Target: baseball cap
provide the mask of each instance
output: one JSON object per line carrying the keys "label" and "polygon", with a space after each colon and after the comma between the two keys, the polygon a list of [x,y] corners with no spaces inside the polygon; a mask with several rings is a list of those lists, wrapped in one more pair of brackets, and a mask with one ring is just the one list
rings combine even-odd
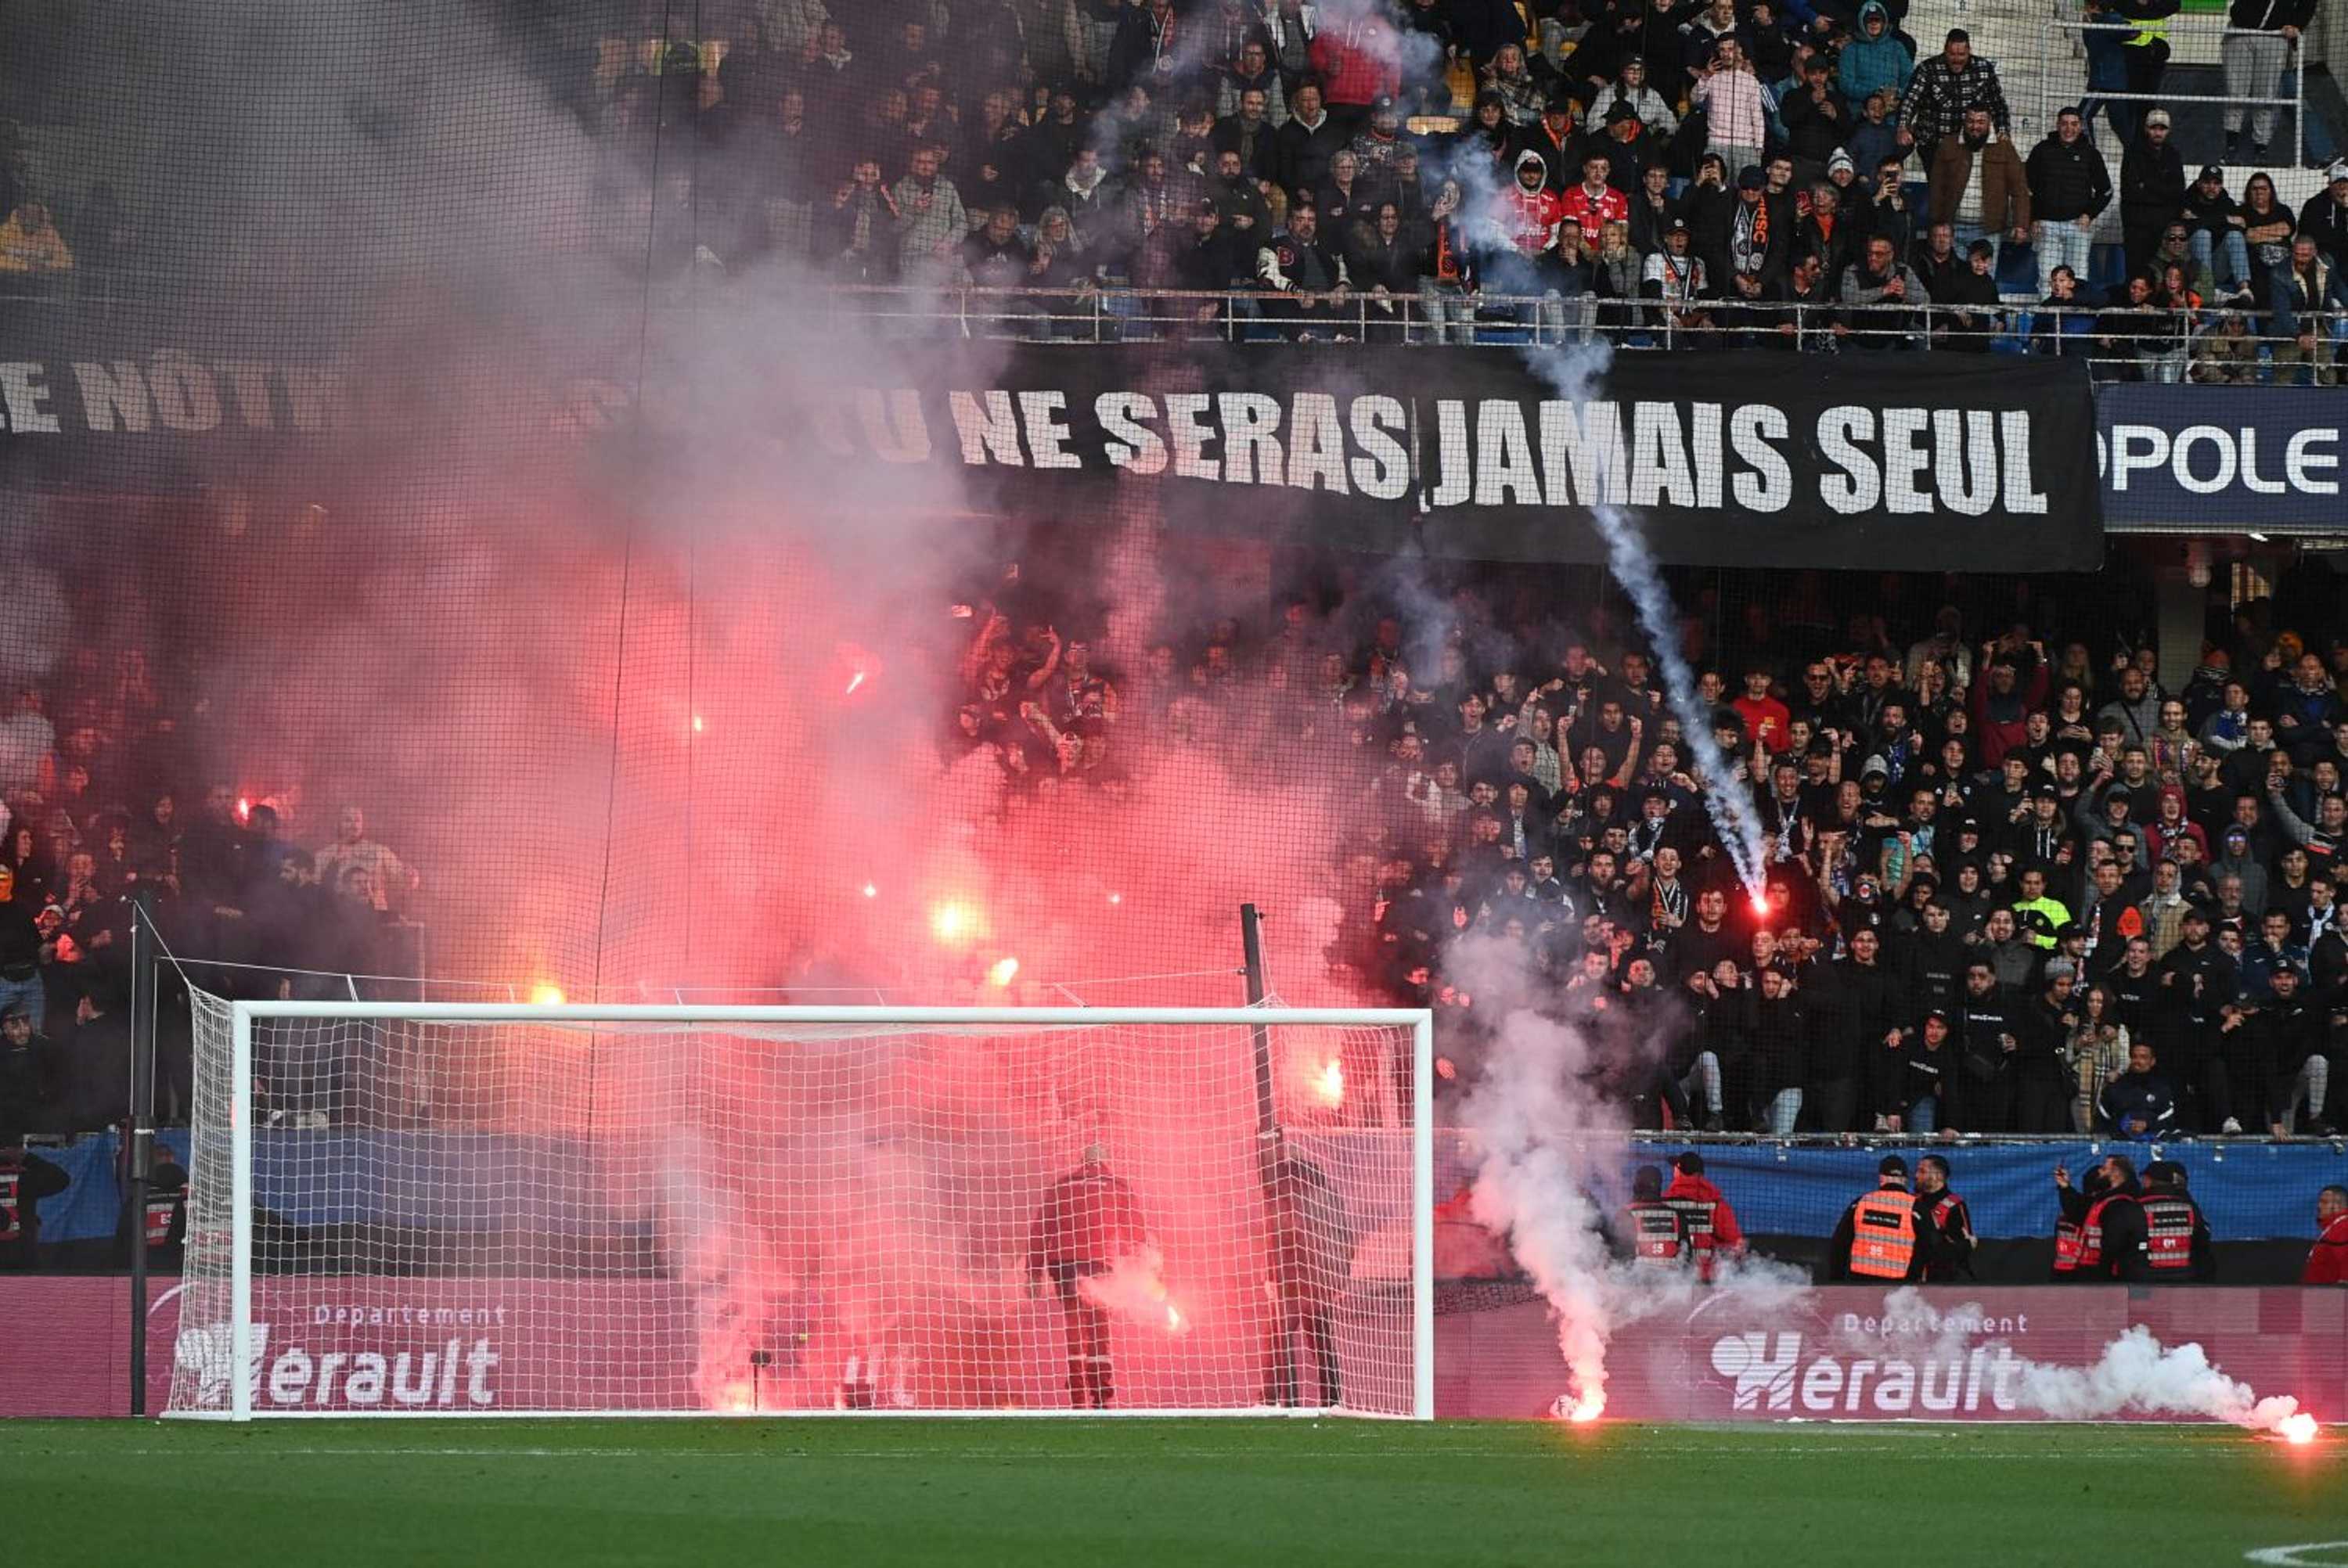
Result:
{"label": "baseball cap", "polygon": [[1900,1175],[1905,1177],[1908,1173],[1908,1167],[1905,1161],[1898,1155],[1887,1155],[1879,1163],[1879,1175]]}
{"label": "baseball cap", "polygon": [[1888,777],[1890,770],[1886,759],[1878,753],[1867,758],[1861,769],[1862,776],[1872,774],[1881,774]]}
{"label": "baseball cap", "polygon": [[2031,796],[2035,799],[2060,800],[2060,792],[2056,785],[2050,783],[2042,783],[2034,787]]}
{"label": "baseball cap", "polygon": [[[1638,121],[1640,117],[1636,109],[1626,102],[1618,100],[1606,118],[1606,124],[1611,125]],[[1570,115],[1571,107],[1568,104],[1560,106],[1564,111]]]}
{"label": "baseball cap", "polygon": [[2348,159],[2338,159],[2332,163],[2326,170],[2326,182],[2335,182],[2348,179]]}
{"label": "baseball cap", "polygon": [[1372,113],[1387,113],[1395,111],[1395,104],[1393,97],[1381,95],[1372,104]]}
{"label": "baseball cap", "polygon": [[1737,186],[1742,190],[1760,191],[1766,188],[1766,173],[1757,166],[1748,165],[1737,176]]}
{"label": "baseball cap", "polygon": [[2168,111],[2162,108],[2155,108],[2147,115],[2144,123],[2148,127],[2168,128],[2172,123]]}
{"label": "baseball cap", "polygon": [[1672,234],[1686,234],[1690,232],[1689,227],[1684,219],[1674,218],[1670,222],[1665,231],[1667,235]]}
{"label": "baseball cap", "polygon": [[2222,167],[2213,164],[2202,168],[2198,177],[2199,180],[2203,182],[2213,181],[2222,182],[2225,177]]}

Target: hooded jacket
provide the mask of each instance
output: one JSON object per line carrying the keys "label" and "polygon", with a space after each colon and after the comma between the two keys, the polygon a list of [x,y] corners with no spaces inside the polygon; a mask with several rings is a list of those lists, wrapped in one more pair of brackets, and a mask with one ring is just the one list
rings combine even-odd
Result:
{"label": "hooded jacket", "polygon": [[[1547,163],[1540,154],[1529,149],[1519,153],[1513,166],[1514,179],[1502,194],[1496,215],[1510,244],[1519,255],[1529,258],[1554,248],[1558,229],[1565,215],[1565,200],[1547,187]],[[1524,177],[1529,170],[1536,176],[1535,182],[1528,189]],[[1624,217],[1626,210],[1614,214]]]}
{"label": "hooded jacket", "polygon": [[[1868,0],[1859,9],[1858,27],[1838,54],[1838,86],[1855,115],[1862,109],[1867,97],[1879,89],[1889,88],[1897,96],[1904,95],[1914,68],[1912,57],[1879,0]],[[1869,17],[1882,17],[1884,24],[1881,33],[1870,36],[1867,27]]]}

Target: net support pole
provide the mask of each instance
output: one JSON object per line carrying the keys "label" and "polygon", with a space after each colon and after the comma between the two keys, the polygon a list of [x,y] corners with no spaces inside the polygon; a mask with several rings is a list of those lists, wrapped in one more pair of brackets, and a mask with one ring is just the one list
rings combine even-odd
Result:
{"label": "net support pole", "polygon": [[1413,1024],[1412,1127],[1412,1225],[1413,1417],[1419,1420],[1433,1420],[1435,1414],[1434,1266],[1433,1207],[1434,1204],[1433,1077],[1433,1014],[1426,1012]]}
{"label": "net support pole", "polygon": [[[1274,1104],[1272,1066],[1268,1026],[1257,1022],[1251,1027],[1258,1130],[1260,1174],[1269,1187],[1276,1154],[1279,1132]],[[1262,917],[1256,906],[1250,901],[1240,906],[1246,996],[1250,1008],[1262,1007],[1267,995],[1262,934]]]}
{"label": "net support pole", "polygon": [[252,1092],[253,1020],[245,1004],[232,1007],[230,1097],[230,1155],[231,1272],[229,1352],[230,1417],[235,1421],[251,1420],[254,1377],[252,1338],[253,1097]]}
{"label": "net support pole", "polygon": [[149,1263],[144,1218],[151,1175],[154,1131],[154,1081],[158,1039],[158,1015],[151,889],[142,886],[134,894],[130,929],[132,1043],[126,1168],[128,1211],[118,1218],[129,1245],[129,1411],[134,1418],[147,1415],[147,1384]]}

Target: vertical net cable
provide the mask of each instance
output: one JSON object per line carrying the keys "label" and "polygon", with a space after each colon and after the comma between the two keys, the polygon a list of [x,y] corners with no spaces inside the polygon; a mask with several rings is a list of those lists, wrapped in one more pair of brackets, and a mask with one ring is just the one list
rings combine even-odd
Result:
{"label": "vertical net cable", "polygon": [[[544,1018],[483,1023],[320,1014],[253,1020],[253,1358],[247,1373],[254,1414],[1117,1411],[1218,1412],[1284,1408],[1395,1417],[1415,1413],[1411,1128],[1401,1114],[1414,1040],[1408,1024],[1266,1025],[1278,1137],[1265,1138],[1250,1023],[675,1023]],[[185,1305],[170,1407],[175,1415],[224,1414],[230,1407],[229,1005],[199,1000],[199,1094]]]}

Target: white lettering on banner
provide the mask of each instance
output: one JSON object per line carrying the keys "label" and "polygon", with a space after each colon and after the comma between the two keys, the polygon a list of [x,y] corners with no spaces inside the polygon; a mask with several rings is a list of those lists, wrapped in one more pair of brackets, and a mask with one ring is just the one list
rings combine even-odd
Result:
{"label": "white lettering on banner", "polygon": [[44,366],[36,362],[0,362],[0,403],[5,403],[7,427],[13,432],[31,434],[55,434],[61,428],[56,415],[43,407],[50,394],[43,381]]}
{"label": "white lettering on banner", "polygon": [[[1920,1402],[1929,1411],[1980,1410],[1985,1399],[1996,1411],[2010,1412],[2018,1407],[2011,1387],[2015,1369],[2012,1348],[2003,1344],[1907,1356],[1881,1354],[1848,1359],[1822,1350],[1805,1357],[1806,1335],[1791,1331],[1747,1331],[1721,1337],[1711,1347],[1710,1362],[1716,1374],[1730,1380],[1734,1410],[1852,1415],[1907,1414]],[[1846,1327],[1859,1319],[1847,1314]]]}
{"label": "white lettering on banner", "polygon": [[1065,450],[1063,445],[1070,434],[1068,425],[1056,415],[1065,412],[1067,401],[1061,392],[1021,392],[1019,399],[1024,427],[1035,468],[1072,468],[1083,466],[1081,457]]}
{"label": "white lettering on banner", "polygon": [[2205,424],[2188,425],[2174,432],[2157,425],[2114,424],[2107,436],[2098,436],[2099,466],[2113,494],[2128,492],[2134,474],[2167,471],[2177,487],[2195,496],[2219,494],[2237,485],[2258,495],[2338,496],[2339,480],[2318,476],[2338,470],[2341,431],[2338,427],[2311,426],[2295,431],[2284,445],[2281,478],[2261,471],[2259,448],[2260,430],[2250,426],[2230,428]]}
{"label": "white lettering on banner", "polygon": [[2319,441],[2336,446],[2342,432],[2336,427],[2310,427],[2295,433],[2288,443],[2285,455],[2286,479],[2291,487],[2312,494],[2337,496],[2341,491],[2337,479],[2317,479],[2312,476],[2315,468],[2336,471],[2341,464],[2337,451],[2317,455],[2312,449]]}
{"label": "white lettering on banner", "polygon": [[502,1303],[464,1307],[401,1305],[337,1306],[319,1305],[310,1308],[312,1326],[469,1327],[506,1326],[506,1307]]}
{"label": "white lettering on banner", "polygon": [[958,430],[964,464],[976,466],[994,461],[1014,466],[1025,465],[1018,443],[1016,417],[1009,392],[991,389],[981,396],[961,391],[949,392],[949,409]]}
{"label": "white lettering on banner", "polygon": [[1931,497],[1915,488],[1914,477],[1931,462],[1931,455],[1918,447],[1916,439],[1928,426],[1929,411],[1920,407],[1888,407],[1882,411],[1885,505],[1891,513],[1902,515],[1929,514],[1934,508]]}
{"label": "white lettering on banner", "polygon": [[1744,405],[1738,406],[1729,419],[1729,436],[1732,448],[1752,472],[1737,474],[1731,483],[1731,491],[1739,506],[1752,511],[1771,512],[1784,510],[1792,502],[1793,478],[1791,467],[1771,444],[1787,439],[1790,424],[1783,411],[1768,405]]}
{"label": "white lettering on banner", "polygon": [[80,390],[86,417],[92,430],[109,433],[118,427],[131,433],[145,433],[150,428],[152,409],[143,379],[135,360],[117,360],[108,364],[77,361],[72,368]]}
{"label": "white lettering on banner", "polygon": [[1163,473],[1169,460],[1166,444],[1146,422],[1158,418],[1155,399],[1138,393],[1107,393],[1096,398],[1095,414],[1107,438],[1106,451],[1109,463],[1146,477]]}
{"label": "white lettering on banner", "polygon": [[1822,497],[1834,510],[1848,513],[1873,510],[1881,496],[1881,482],[1875,464],[1856,443],[1874,436],[1875,424],[1873,412],[1862,406],[1844,405],[1828,409],[1818,422],[1819,445],[1826,458],[1840,471],[1827,475],[1822,485]]}
{"label": "white lettering on banner", "polygon": [[[261,1386],[271,1404],[286,1407],[306,1404],[325,1408],[370,1407],[382,1403],[387,1391],[391,1403],[412,1408],[493,1408],[497,1398],[491,1376],[502,1358],[489,1338],[451,1337],[434,1350],[329,1352],[314,1357],[301,1345],[287,1346],[269,1360]],[[255,1325],[257,1337],[264,1326]]]}
{"label": "white lettering on banner", "polygon": [[1457,399],[1439,399],[1437,404],[1437,483],[1431,495],[1422,494],[1422,505],[1441,507],[1458,506],[1468,498],[1472,480],[1467,474],[1467,418],[1465,405]]}
{"label": "white lettering on banner", "polygon": [[[255,1404],[365,1409],[389,1401],[412,1408],[491,1408],[499,1401],[493,1375],[503,1359],[493,1340],[486,1336],[451,1336],[433,1349],[336,1349],[316,1353],[305,1343],[284,1344],[272,1356],[273,1324],[253,1322],[244,1381]],[[429,1326],[457,1322],[503,1327],[506,1307],[495,1303],[476,1307],[364,1307],[312,1308],[313,1323],[321,1327]],[[200,1406],[216,1409],[227,1404],[231,1335],[226,1323],[181,1329],[175,1350],[177,1363],[195,1369]]]}
{"label": "white lettering on banner", "polygon": [[1281,421],[1281,405],[1276,398],[1259,393],[1228,393],[1218,395],[1218,416],[1224,431],[1225,449],[1223,477],[1231,483],[1282,483],[1284,466],[1284,452],[1277,434]]}
{"label": "white lettering on banner", "polygon": [[1326,394],[1299,394],[1296,399],[1286,482],[1292,487],[1309,489],[1317,485],[1339,495],[1348,494],[1343,437],[1339,427],[1335,396]]}
{"label": "white lettering on banner", "polygon": [[[1884,509],[1900,516],[2046,514],[2050,501],[2034,484],[2031,415],[2024,411],[1841,405],[1827,410],[1807,441],[1782,407],[1762,403],[1438,397],[1430,400],[1431,431],[1413,429],[1413,409],[1393,395],[1243,392],[1145,394],[1118,390],[1093,395],[1089,407],[1109,467],[1224,483],[1400,499],[1416,484],[1422,509],[1616,506],[1693,511],[1786,511],[1797,502],[1793,446],[1814,446],[1826,459],[1816,498],[1842,515]],[[1065,469],[1083,466],[1060,391],[948,391],[964,465]],[[909,390],[863,394],[868,436],[891,461],[913,461],[925,446],[910,423]]]}
{"label": "white lettering on banner", "polygon": [[1407,495],[1410,485],[1410,453],[1403,439],[1409,430],[1408,412],[1398,398],[1380,395],[1355,399],[1351,418],[1354,440],[1365,455],[1354,459],[1351,467],[1354,486],[1361,493],[1375,499],[1397,500]]}
{"label": "white lettering on banner", "polygon": [[1520,407],[1511,399],[1491,399],[1479,403],[1477,425],[1478,439],[1478,468],[1475,499],[1479,507],[1499,506],[1510,501],[1537,506],[1541,503],[1541,492],[1534,466],[1531,444]]}
{"label": "white lettering on banner", "polygon": [[1217,438],[1217,431],[1198,422],[1198,415],[1205,412],[1211,399],[1205,394],[1170,394],[1165,398],[1166,415],[1172,438],[1175,473],[1179,477],[1213,480],[1220,477],[1220,463],[1205,456],[1206,446]]}

